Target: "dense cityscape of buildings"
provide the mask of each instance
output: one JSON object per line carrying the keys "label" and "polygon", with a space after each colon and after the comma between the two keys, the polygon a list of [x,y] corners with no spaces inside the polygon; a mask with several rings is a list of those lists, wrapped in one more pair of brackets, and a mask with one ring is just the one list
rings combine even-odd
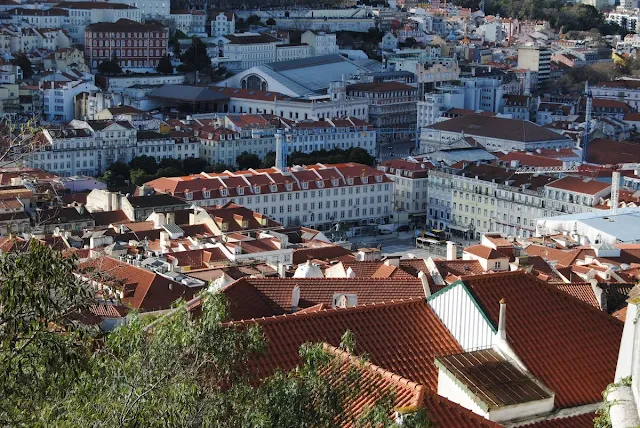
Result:
{"label": "dense cityscape of buildings", "polygon": [[[372,403],[385,387],[397,392],[387,414],[399,426],[407,415],[425,408],[435,427],[594,427],[594,417],[614,428],[640,425],[639,358],[640,329],[636,329],[640,256],[640,80],[631,72],[640,42],[637,34],[605,36],[553,28],[550,22],[496,16],[438,1],[328,7],[213,9],[205,2],[181,10],[162,0],[123,0],[117,3],[78,1],[49,2],[5,1],[0,7],[0,111],[3,117],[0,162],[0,252],[19,251],[31,239],[78,258],[75,274],[100,291],[85,318],[107,334],[137,312],[167,317],[175,301],[183,298],[196,317],[203,293],[224,293],[229,301],[230,325],[260,325],[276,356],[251,362],[266,373],[295,368],[301,343],[325,341],[325,348],[349,356],[341,336],[349,329],[369,359],[359,370],[373,370],[362,402]],[[640,7],[630,0],[614,5],[599,1],[581,2],[602,10],[602,20],[636,32]],[[85,267],[110,270],[118,286],[83,276]],[[606,76],[605,69],[614,77],[588,81],[575,76]]]}

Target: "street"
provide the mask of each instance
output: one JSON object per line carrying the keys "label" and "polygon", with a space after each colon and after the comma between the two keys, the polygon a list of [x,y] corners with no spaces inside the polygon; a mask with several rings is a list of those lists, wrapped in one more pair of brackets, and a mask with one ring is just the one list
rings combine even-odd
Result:
{"label": "street", "polygon": [[385,141],[379,142],[378,159],[379,162],[391,159],[407,157],[415,146],[415,141],[411,140],[400,140],[391,142]]}
{"label": "street", "polygon": [[[446,246],[433,247],[424,249],[415,247],[415,231],[401,232],[398,237],[395,232],[390,235],[366,236],[360,236],[348,239],[353,243],[356,248],[371,247],[376,247],[381,246],[384,255],[391,256],[397,256],[421,258],[435,257],[446,258]],[[460,248],[462,248],[479,243],[476,241],[456,242]]]}

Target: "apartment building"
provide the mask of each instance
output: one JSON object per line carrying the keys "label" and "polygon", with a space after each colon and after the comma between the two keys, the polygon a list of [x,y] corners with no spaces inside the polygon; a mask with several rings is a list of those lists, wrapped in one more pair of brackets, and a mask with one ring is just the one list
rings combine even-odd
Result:
{"label": "apartment building", "polygon": [[[578,213],[596,211],[601,198],[606,197],[610,192],[610,184],[580,177],[568,176],[560,179],[545,175],[515,174],[513,170],[494,165],[484,164],[478,165],[472,164],[459,171],[430,171],[428,193],[434,205],[442,207],[437,214],[429,203],[428,222],[434,226],[446,228],[469,238],[479,239],[483,233],[496,232],[514,236],[529,237],[536,236],[536,220],[566,213]],[[436,196],[441,200],[436,203]]]}
{"label": "apartment building", "polygon": [[66,29],[70,28],[69,11],[56,8],[47,9],[15,8],[7,10],[4,14],[7,18],[3,20],[3,23],[12,24],[16,26],[19,26],[26,23],[36,28],[57,28]]}
{"label": "apartment building", "polygon": [[84,92],[89,93],[98,92],[99,88],[94,83],[94,77],[92,74],[75,70],[69,70],[68,72],[53,74],[40,81],[39,86],[43,96],[43,114],[45,119],[51,121],[69,121],[74,119],[75,108],[74,104],[76,96]]}
{"label": "apartment building", "polygon": [[102,61],[109,61],[115,55],[119,60],[122,68],[153,68],[157,66],[159,60],[168,54],[169,31],[167,27],[156,22],[140,23],[126,19],[121,19],[114,23],[101,23],[88,25],[85,30],[85,58],[93,69],[97,68]]}
{"label": "apartment building", "polygon": [[155,157],[157,161],[167,158],[180,159],[199,156],[199,142],[173,138],[151,131],[138,131],[127,121],[84,121],[74,120],[65,125],[47,127],[41,133],[46,143],[37,150],[30,154],[27,161],[30,166],[37,167],[64,177],[79,175],[98,176],[113,163],[118,161],[128,163],[132,158],[143,155]]}
{"label": "apartment building", "polygon": [[207,36],[206,25],[206,21],[207,17],[205,11],[193,10],[172,10],[170,16],[170,20],[174,29],[182,32],[188,36],[194,36],[205,37]]}
{"label": "apartment building", "polygon": [[548,79],[551,71],[551,52],[547,47],[541,46],[533,46],[523,45],[518,47],[518,68],[537,72],[539,82],[543,82]]}
{"label": "apartment building", "polygon": [[280,44],[276,46],[276,61],[287,61],[296,59],[305,58],[312,56],[312,47],[307,44],[303,43],[290,43],[288,44]]}
{"label": "apartment building", "polygon": [[6,25],[0,29],[0,34],[9,41],[8,49],[2,49],[9,53],[30,53],[35,50],[39,50],[54,51],[61,48],[69,48],[71,41],[65,30],[59,29],[34,28],[27,24],[22,26]]}
{"label": "apartment building", "polygon": [[376,132],[370,124],[359,119],[351,117],[341,118],[329,118],[319,121],[293,121],[269,115],[246,115],[227,115],[222,120],[203,121],[204,126],[193,126],[194,134],[201,140],[200,155],[211,163],[222,163],[226,165],[235,165],[237,156],[244,152],[255,154],[263,160],[268,153],[276,151],[276,131],[282,132],[285,152],[292,153],[296,151],[309,153],[316,150],[347,149],[353,147],[361,147],[374,156],[376,151]]}
{"label": "apartment building", "polygon": [[399,223],[405,223],[410,221],[416,224],[426,224],[428,200],[428,177],[429,171],[435,167],[429,161],[416,159],[411,157],[406,159],[395,159],[382,162],[377,166],[378,170],[385,172],[388,178],[393,181],[393,204],[394,210],[399,217]]}
{"label": "apartment building", "polygon": [[43,67],[48,70],[53,70],[59,72],[66,72],[69,68],[84,72],[89,72],[89,68],[85,65],[83,52],[76,48],[61,48],[52,52],[43,59]]}
{"label": "apartment building", "polygon": [[369,99],[369,122],[377,128],[407,128],[415,126],[416,120],[416,104],[418,91],[416,87],[403,83],[390,81],[386,82],[358,83],[347,86],[346,91],[347,95],[353,97]]}
{"label": "apartment building", "polygon": [[211,24],[211,37],[219,37],[224,36],[235,33],[235,16],[233,12],[216,11],[212,13]]}
{"label": "apartment building", "polygon": [[224,36],[229,42],[223,45],[223,55],[231,61],[226,66],[235,71],[242,71],[254,67],[277,61],[277,46],[280,42],[276,38],[266,34],[250,33],[238,33]]}
{"label": "apartment building", "polygon": [[303,224],[325,229],[332,227],[337,223],[376,224],[390,222],[392,215],[393,182],[383,172],[362,164],[346,163],[347,164],[298,166],[282,171],[276,168],[211,174],[203,173],[199,176],[160,178],[145,184],[159,192],[163,192],[198,206],[224,205],[232,202],[269,216],[283,225]]}
{"label": "apartment building", "polygon": [[136,8],[141,10],[142,16],[146,18],[151,18],[155,19],[168,18],[170,15],[170,2],[163,0],[121,0],[120,2]]}
{"label": "apartment building", "polygon": [[640,109],[640,80],[630,78],[628,79],[623,79],[603,82],[599,82],[591,86],[592,97],[600,99],[607,99],[621,101],[627,104],[637,111]]}
{"label": "apartment building", "polygon": [[336,54],[339,52],[335,33],[329,33],[321,31],[315,31],[307,30],[301,36],[301,42],[310,46],[312,51],[312,56],[318,56]]}
{"label": "apartment building", "polygon": [[69,33],[74,43],[80,44],[84,44],[86,27],[91,24],[104,23],[114,23],[122,19],[140,22],[142,19],[142,11],[135,7],[122,3],[114,3],[87,1],[64,1],[56,5],[55,7],[68,12],[69,20],[69,26],[65,28]]}

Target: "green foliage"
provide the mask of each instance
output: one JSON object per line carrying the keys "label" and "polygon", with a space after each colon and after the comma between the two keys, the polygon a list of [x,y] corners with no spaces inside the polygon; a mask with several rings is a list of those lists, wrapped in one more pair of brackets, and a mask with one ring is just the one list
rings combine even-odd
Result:
{"label": "green foliage", "polygon": [[587,81],[594,83],[601,81],[612,80],[622,75],[624,70],[614,64],[609,64],[603,63],[585,67],[573,68],[565,73],[560,78],[549,81],[547,87],[555,91],[568,94],[575,93],[579,93],[583,92]]}
{"label": "green foliage", "polygon": [[72,274],[77,258],[66,257],[33,239],[17,252],[0,253],[0,306],[2,310],[0,314],[0,368],[2,372],[0,379],[0,426],[32,425],[35,411],[40,404],[69,386],[83,368],[91,341],[84,340],[85,334],[68,321],[93,298],[91,291]]}
{"label": "green foliage", "polygon": [[130,173],[130,181],[132,185],[140,186],[147,182],[152,180],[156,178],[154,174],[150,174],[142,169],[132,169]]}
{"label": "green foliage", "polygon": [[150,156],[146,155],[142,155],[132,159],[129,163],[129,167],[133,170],[134,169],[139,169],[143,170],[146,174],[153,174],[157,171],[158,167],[157,161],[156,161],[155,157]]}
{"label": "green foliage", "polygon": [[168,54],[166,55],[160,59],[156,68],[157,72],[163,74],[173,74],[174,69]]}
{"label": "green foliage", "polygon": [[611,408],[615,403],[615,401],[608,401],[608,395],[611,390],[617,388],[621,386],[632,386],[632,376],[628,376],[615,383],[609,384],[605,390],[602,394],[604,399],[604,405],[596,411],[596,416],[594,419],[594,428],[612,428],[612,424],[610,418],[610,412]]}
{"label": "green foliage", "polygon": [[274,166],[275,166],[276,154],[275,150],[271,152],[267,153],[262,163],[262,167],[265,168],[270,168]]}
{"label": "green foliage", "polygon": [[266,20],[266,25],[271,26],[275,26],[276,24],[276,20],[272,17],[271,17]]}
{"label": "green foliage", "polygon": [[111,58],[110,60],[106,60],[99,64],[98,68],[98,72],[102,74],[111,75],[115,75],[123,73],[122,69],[119,64],[117,58]]}
{"label": "green foliage", "polygon": [[375,159],[373,156],[369,155],[367,151],[359,147],[355,147],[344,150],[337,148],[328,151],[324,150],[314,151],[310,153],[296,152],[291,153],[287,159],[288,166],[299,165],[311,165],[319,162],[326,163],[336,163],[353,162],[373,166]]}
{"label": "green foliage", "polygon": [[13,60],[11,61],[13,65],[19,66],[22,70],[24,78],[28,78],[33,75],[33,71],[32,64],[28,57],[24,53],[20,53],[15,55]]}
{"label": "green foliage", "polygon": [[181,58],[184,64],[190,66],[195,70],[200,71],[211,67],[211,60],[207,53],[206,46],[199,37],[194,37],[192,40],[192,44],[182,56]]}
{"label": "green foliage", "polygon": [[118,187],[125,186],[130,178],[130,169],[128,165],[122,162],[114,162],[105,172],[102,178],[104,182],[106,182],[109,187]]}
{"label": "green foliage", "polygon": [[411,48],[415,48],[419,46],[419,45],[415,38],[411,37],[409,37],[405,39],[405,41],[400,45],[403,47]]}
{"label": "green foliage", "polygon": [[233,168],[229,166],[222,163],[216,163],[211,167],[211,171],[208,172],[219,173],[221,173],[227,170],[232,170]]}
{"label": "green foliage", "polygon": [[252,15],[247,18],[246,23],[249,25],[254,25],[258,24],[261,20],[262,19],[258,16],[256,15]]}
{"label": "green foliage", "polygon": [[202,158],[198,158],[190,157],[182,161],[182,168],[185,174],[198,174],[204,171],[208,168],[210,168],[209,164],[206,160]]}
{"label": "green foliage", "polygon": [[182,170],[175,167],[163,167],[165,168],[160,168],[157,173],[157,177],[175,177],[180,176],[185,174]]}
{"label": "green foliage", "polygon": [[254,154],[245,151],[240,154],[236,159],[237,164],[240,170],[244,170],[252,168],[260,168],[262,162],[258,156]]}

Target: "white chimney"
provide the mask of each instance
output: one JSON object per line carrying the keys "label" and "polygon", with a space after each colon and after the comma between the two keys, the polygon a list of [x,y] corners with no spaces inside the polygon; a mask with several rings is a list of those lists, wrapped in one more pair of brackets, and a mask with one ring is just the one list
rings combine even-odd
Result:
{"label": "white chimney", "polygon": [[295,285],[292,290],[292,302],[291,304],[292,312],[296,312],[298,310],[300,297],[300,289],[298,285]]}
{"label": "white chimney", "polygon": [[446,249],[447,256],[447,260],[456,260],[457,258],[457,247],[455,243],[451,241],[447,241],[447,251]]}
{"label": "white chimney", "polygon": [[498,337],[502,340],[506,340],[506,299],[502,298],[499,302],[500,306],[498,326]]}
{"label": "white chimney", "polygon": [[162,248],[167,247],[171,246],[170,245],[169,233],[163,230],[163,231],[160,232],[160,244]]}
{"label": "white chimney", "polygon": [[349,278],[355,278],[356,276],[355,272],[354,271],[351,267],[348,267],[346,270],[346,277]]}
{"label": "white chimney", "polygon": [[418,278],[421,280],[423,289],[424,290],[425,298],[427,298],[431,296],[430,286],[429,285],[427,276],[424,272],[420,271],[418,273]]}

